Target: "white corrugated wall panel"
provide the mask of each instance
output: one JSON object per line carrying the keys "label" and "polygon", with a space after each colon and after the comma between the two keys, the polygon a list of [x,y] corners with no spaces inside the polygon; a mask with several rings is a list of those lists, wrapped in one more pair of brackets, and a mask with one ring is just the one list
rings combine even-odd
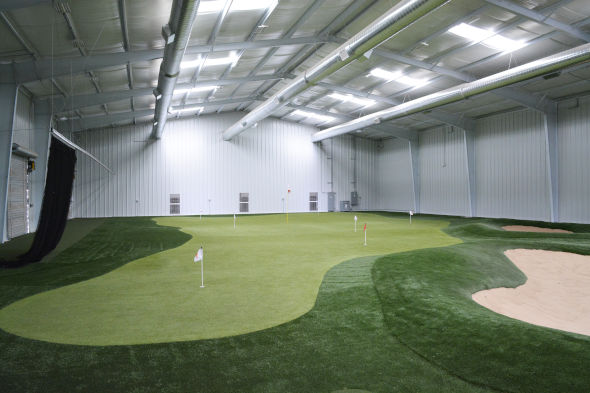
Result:
{"label": "white corrugated wall panel", "polygon": [[[161,141],[151,141],[147,139],[152,127],[148,125],[130,126],[83,132],[76,135],[76,141],[108,165],[116,174],[111,175],[89,159],[79,156],[74,194],[74,213],[78,217],[169,215],[169,194],[180,194],[181,214],[224,214],[237,212],[239,208],[239,192],[249,192],[249,213],[283,212],[288,186],[292,191],[289,196],[289,211],[309,212],[309,192],[319,192],[320,210],[326,210],[330,172],[325,147],[312,143],[310,137],[316,128],[276,119],[268,119],[230,142],[222,141],[221,132],[240,118],[238,114],[224,114],[188,119],[170,120]],[[368,209],[372,192],[376,149],[373,141],[359,139],[357,141],[357,171],[361,208]],[[343,137],[334,139],[334,158],[343,168],[335,169],[334,184],[340,195],[347,195],[346,199],[350,198],[351,184],[351,137]]]}
{"label": "white corrugated wall panel", "polygon": [[377,159],[378,197],[375,203],[375,208],[381,210],[408,211],[414,208],[413,185],[411,159],[408,141],[400,139],[387,139],[381,143]]}
{"label": "white corrugated wall panel", "polygon": [[464,216],[469,214],[469,199],[464,140],[464,131],[450,126],[445,126],[419,133],[419,162],[420,184],[420,208],[422,213],[426,213]]}
{"label": "white corrugated wall panel", "polygon": [[590,102],[590,98],[584,98],[560,104],[558,117],[559,121],[558,153],[559,161],[558,169],[559,177],[559,221],[583,223],[590,223]]}
{"label": "white corrugated wall panel", "polygon": [[34,116],[34,108],[31,99],[21,91],[19,91],[17,99],[17,104],[13,128],[13,138],[12,142],[20,145],[34,151],[34,132],[33,128]]}
{"label": "white corrugated wall panel", "polygon": [[476,203],[478,216],[539,220],[550,221],[549,183],[547,174],[546,145],[543,114],[530,110],[498,115],[478,121],[475,142]]}

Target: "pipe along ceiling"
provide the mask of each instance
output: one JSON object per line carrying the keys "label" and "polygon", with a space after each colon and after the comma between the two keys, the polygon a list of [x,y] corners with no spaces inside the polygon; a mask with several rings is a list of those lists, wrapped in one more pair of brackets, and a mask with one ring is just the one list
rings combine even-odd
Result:
{"label": "pipe along ceiling", "polygon": [[399,118],[459,101],[483,93],[543,75],[552,73],[590,60],[590,44],[585,44],[569,50],[541,59],[468,83],[463,84],[447,89],[380,111],[359,118],[312,134],[312,141],[316,142],[371,126],[385,121]]}
{"label": "pipe along ceiling", "polygon": [[238,135],[270,115],[275,111],[290,102],[294,97],[358,58],[364,56],[374,48],[390,38],[398,32],[420,18],[446,3],[449,0],[403,0],[374,22],[355,35],[330,54],[321,62],[291,82],[286,86],[222,133],[223,139],[227,141]]}

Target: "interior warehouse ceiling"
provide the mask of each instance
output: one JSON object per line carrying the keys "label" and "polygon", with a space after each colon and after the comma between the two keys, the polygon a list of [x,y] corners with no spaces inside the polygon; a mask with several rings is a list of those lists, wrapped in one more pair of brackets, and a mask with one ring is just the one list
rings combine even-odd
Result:
{"label": "interior warehouse ceiling", "polygon": [[[590,5],[588,0],[449,0],[378,46],[366,57],[354,61],[328,76],[273,113],[275,117],[316,126],[323,129],[454,86],[500,72],[590,42]],[[61,130],[66,132],[122,124],[153,121],[156,101],[153,91],[156,86],[165,46],[162,29],[170,17],[173,0],[4,0],[0,4],[0,64],[12,64],[18,82],[37,100],[48,100]],[[298,76],[318,63],[348,39],[372,23],[399,1],[392,0],[201,0],[168,112],[168,119],[222,112],[251,111]],[[546,105],[590,93],[590,68],[588,63],[549,75],[545,75],[429,111],[415,114],[360,130],[363,136],[378,139],[431,128],[442,124],[461,125],[470,120],[527,107],[542,110]]]}

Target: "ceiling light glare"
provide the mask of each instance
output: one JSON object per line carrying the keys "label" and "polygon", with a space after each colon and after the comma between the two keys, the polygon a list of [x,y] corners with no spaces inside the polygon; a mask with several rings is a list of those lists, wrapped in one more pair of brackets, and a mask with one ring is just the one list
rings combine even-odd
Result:
{"label": "ceiling light glare", "polygon": [[392,72],[379,68],[377,68],[370,71],[370,74],[377,77],[387,80],[388,82],[395,81],[409,86],[416,87],[420,87],[425,85],[429,83],[428,80],[422,79],[418,79],[414,78],[404,75],[399,72]]}
{"label": "ceiling light glare", "polygon": [[176,89],[174,90],[174,94],[181,94],[198,92],[202,92],[216,90],[220,87],[218,86],[202,86],[200,87],[184,88]]}
{"label": "ceiling light glare", "polygon": [[226,65],[231,64],[233,68],[239,59],[239,55],[236,52],[232,51],[229,56],[221,58],[212,58],[208,57],[205,62],[203,66],[211,66]]}
{"label": "ceiling light glare", "polygon": [[422,79],[418,79],[402,75],[396,79],[396,81],[409,86],[416,87],[420,87],[425,85],[428,84],[428,80]]}
{"label": "ceiling light glare", "polygon": [[315,120],[317,120],[320,122],[330,122],[335,120],[335,118],[330,116],[318,114],[301,110],[295,110],[295,111],[291,113],[292,114],[290,115],[303,117]]}
{"label": "ceiling light glare", "polygon": [[200,57],[194,60],[185,60],[181,62],[180,68],[183,69],[190,68],[194,68],[200,66],[202,63],[202,58]]}
{"label": "ceiling light glare", "polygon": [[193,106],[195,107],[176,108],[171,108],[171,113],[177,114],[191,112],[199,112],[203,110],[203,107],[201,106]]}
{"label": "ceiling light glare", "polygon": [[514,51],[525,46],[527,43],[510,39],[491,31],[475,27],[465,23],[460,24],[455,26],[448,30],[451,33],[468,39],[474,42],[479,42],[488,47],[499,50],[506,53]]}
{"label": "ceiling light glare", "polygon": [[[213,58],[207,57],[203,65],[205,67],[212,66],[227,65],[231,64],[233,68],[236,65],[240,57],[235,51],[231,51],[228,57],[217,58]],[[182,69],[191,68],[195,68],[199,66],[203,63],[202,57],[197,58],[199,59],[194,60],[182,61],[180,68]]]}
{"label": "ceiling light glare", "polygon": [[363,98],[356,97],[350,94],[333,93],[328,96],[330,97],[341,101],[353,103],[361,106],[366,107],[373,105],[376,103],[374,100]]}
{"label": "ceiling light glare", "polygon": [[[230,7],[230,11],[246,11],[262,9],[271,9],[271,12],[278,4],[278,0],[234,0]],[[224,8],[227,0],[201,0],[198,10],[198,14],[220,13]]]}
{"label": "ceiling light glare", "polygon": [[383,79],[390,81],[394,80],[400,76],[402,74],[399,72],[393,72],[387,71],[381,68],[376,68],[370,71],[370,75]]}

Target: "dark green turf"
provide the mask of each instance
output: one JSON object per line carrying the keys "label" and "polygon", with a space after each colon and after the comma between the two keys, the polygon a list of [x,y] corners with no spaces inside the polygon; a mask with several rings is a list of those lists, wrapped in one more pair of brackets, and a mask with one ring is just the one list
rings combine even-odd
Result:
{"label": "dark green turf", "polygon": [[[496,314],[471,301],[471,294],[484,289],[499,287],[515,287],[525,282],[526,278],[502,253],[507,249],[519,248],[544,249],[590,254],[590,234],[586,225],[554,225],[554,227],[587,232],[570,235],[506,232],[498,228],[507,223],[516,223],[497,220],[455,220],[447,232],[463,239],[466,243],[442,248],[413,251],[384,257],[374,265],[373,274],[389,330],[393,335],[421,356],[452,374],[479,384],[510,392],[590,392],[590,337],[536,326]],[[550,226],[545,224],[526,222],[527,225]]]}
{"label": "dark green turf", "polygon": [[[467,241],[462,245],[397,254],[373,264],[374,257],[359,258],[335,266],[324,277],[315,306],[310,312],[295,320],[267,330],[228,338],[149,345],[94,347],[56,344],[26,339],[0,331],[0,392],[327,392],[355,390],[375,392],[492,392],[488,386],[514,392],[536,391],[587,392],[590,381],[588,374],[590,343],[587,337],[532,326],[497,315],[467,300],[472,291],[499,285],[516,285],[525,279],[501,254],[502,249],[527,246],[590,253],[588,235],[507,235],[496,228],[503,222],[491,220],[456,220],[447,232]],[[32,294],[99,276],[135,259],[184,244],[189,236],[173,228],[158,226],[148,218],[111,219],[47,264],[32,265],[16,271],[0,271],[0,307]],[[95,249],[88,247],[99,240],[107,235],[106,246]],[[371,275],[371,268],[379,290],[378,297]]]}

